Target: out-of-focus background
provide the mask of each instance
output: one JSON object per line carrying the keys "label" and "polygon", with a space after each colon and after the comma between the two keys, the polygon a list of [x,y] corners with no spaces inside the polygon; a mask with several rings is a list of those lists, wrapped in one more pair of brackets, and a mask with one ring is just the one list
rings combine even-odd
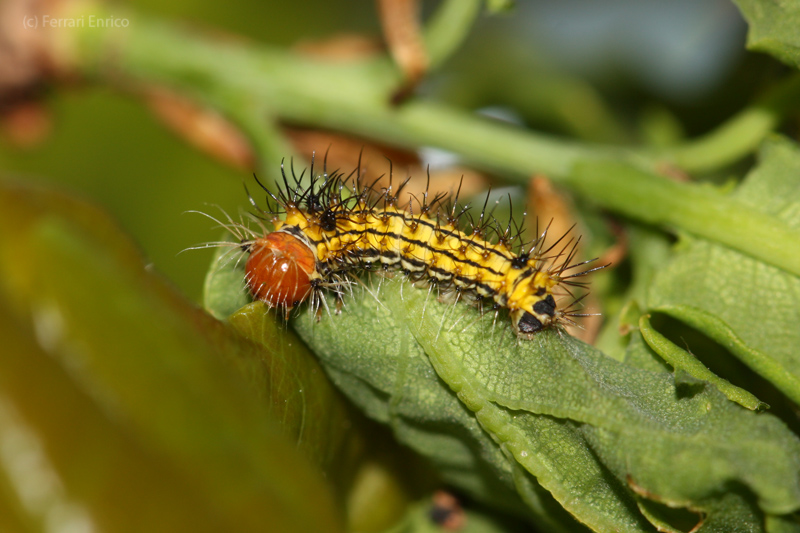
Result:
{"label": "out-of-focus background", "polygon": [[[661,143],[705,132],[754,98],[768,79],[784,68],[768,57],[744,52],[745,25],[734,5],[727,0],[538,0],[520,2],[512,12],[490,17],[484,15],[461,50],[419,88],[428,96],[474,109],[487,108],[546,132],[602,143]],[[139,243],[152,264],[190,298],[198,300],[211,251],[179,251],[219,237],[211,222],[189,210],[213,211],[212,203],[233,214],[247,206],[242,183],[252,178],[247,171],[228,167],[195,149],[163,126],[145,105],[130,94],[81,84],[44,96],[49,116],[32,117],[32,138],[15,138],[5,130],[0,145],[0,170],[10,175],[52,183],[86,196],[112,212]],[[381,39],[375,4],[371,1],[313,0],[296,2],[241,0],[183,0],[167,3],[150,0],[134,0],[118,5],[211,31],[231,34],[275,46],[285,47],[342,34],[361,34]],[[423,4],[427,13],[435,8],[436,2]]]}

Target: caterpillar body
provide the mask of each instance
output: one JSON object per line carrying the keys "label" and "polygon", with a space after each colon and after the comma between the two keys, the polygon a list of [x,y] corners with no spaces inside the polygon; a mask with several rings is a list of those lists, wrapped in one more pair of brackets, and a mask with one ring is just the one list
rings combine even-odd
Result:
{"label": "caterpillar body", "polygon": [[[446,194],[437,194],[430,199],[427,189],[419,199],[411,195],[408,207],[401,207],[401,193],[408,180],[395,189],[391,185],[378,191],[375,184],[364,186],[360,177],[337,172],[315,175],[312,162],[310,184],[302,185],[303,174],[288,179],[282,165],[283,180],[275,194],[258,182],[267,194],[268,210],[262,210],[250,196],[251,203],[258,211],[257,217],[272,221],[275,231],[242,239],[240,247],[249,254],[245,267],[247,284],[253,296],[287,312],[307,299],[318,312],[325,305],[324,292],[333,292],[337,300],[337,312],[357,270],[401,270],[413,281],[437,286],[441,295],[451,294],[497,310],[508,309],[514,330],[519,337],[528,338],[537,332],[560,323],[574,324],[573,317],[589,316],[572,310],[583,297],[576,298],[568,288],[586,286],[577,279],[603,267],[580,269],[592,261],[574,262],[579,239],[566,239],[567,234],[545,248],[547,228],[532,242],[523,245],[513,222],[502,227],[484,208],[476,223],[466,208],[457,208],[457,197],[445,207]],[[461,217],[469,217],[471,229],[466,232],[458,228]],[[570,298],[569,306],[559,305],[565,296]]]}

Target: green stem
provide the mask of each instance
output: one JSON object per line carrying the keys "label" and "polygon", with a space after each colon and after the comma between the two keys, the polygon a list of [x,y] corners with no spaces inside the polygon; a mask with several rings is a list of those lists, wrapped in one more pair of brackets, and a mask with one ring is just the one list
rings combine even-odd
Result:
{"label": "green stem", "polygon": [[[395,68],[386,58],[355,63],[335,64],[319,62],[284,51],[265,48],[257,49],[244,44],[214,42],[188,35],[173,27],[142,19],[133,19],[127,29],[86,28],[76,31],[77,65],[85,74],[95,73],[102,78],[122,75],[140,82],[161,83],[187,91],[200,92],[217,101],[224,112],[230,112],[232,94],[267,105],[284,121],[334,129],[410,148],[432,145],[459,153],[475,165],[514,174],[522,180],[535,173],[544,173],[556,180],[565,179],[574,163],[581,159],[603,157],[627,160],[652,170],[660,161],[671,159],[688,171],[711,169],[749,153],[777,122],[780,113],[800,90],[800,82],[793,79],[780,89],[777,96],[735,118],[707,137],[662,154],[569,141],[536,133],[432,102],[417,100],[398,107],[389,105],[390,96],[400,80]],[[459,31],[464,31],[467,9],[462,7],[462,23],[445,32],[435,21],[427,34],[435,41],[454,44]],[[444,57],[445,43],[435,47]],[[113,59],[113,72],[108,67],[109,59]]]}
{"label": "green stem", "polygon": [[740,251],[800,277],[800,233],[775,217],[756,211],[750,206],[707,186],[682,183],[652,174],[618,161],[588,161],[577,165],[567,181],[571,187],[605,207],[644,222],[680,229]]}
{"label": "green stem", "polygon": [[[248,43],[217,42],[186,34],[172,26],[132,17],[128,29],[86,28],[74,31],[75,62],[84,74],[95,74],[102,80],[128,79],[133,83],[163,84],[190,94],[200,94],[219,105],[222,111],[236,118],[241,112],[241,102],[258,103],[253,109],[270,109],[280,120],[343,131],[409,148],[430,145],[453,151],[477,166],[502,171],[522,182],[535,173],[545,173],[606,207],[638,220],[675,227],[724,244],[800,275],[800,248],[796,247],[798,233],[779,221],[752,210],[705,187],[665,180],[651,172],[663,158],[647,152],[561,140],[481,117],[434,102],[416,100],[394,107],[388,101],[400,78],[387,58],[355,63],[327,63],[315,61],[285,51],[254,47]],[[689,168],[709,168],[735,159],[739,150],[749,152],[777,121],[781,111],[793,105],[800,88],[800,78],[793,78],[777,89],[757,110],[746,112],[704,139],[672,155]],[[266,140],[271,117],[254,116],[248,123],[253,131],[263,119]],[[747,132],[756,124],[758,131],[748,137]],[[738,139],[738,148],[733,147],[732,135]],[[705,144],[708,155],[699,149]]]}
{"label": "green stem", "polygon": [[425,41],[430,64],[430,70],[434,69],[452,55],[466,38],[480,11],[482,0],[446,0],[429,20],[425,32]]}
{"label": "green stem", "polygon": [[[409,148],[425,145],[437,146],[463,155],[475,165],[506,171],[525,179],[533,173],[545,173],[556,179],[563,178],[576,161],[586,157],[634,155],[633,151],[570,142],[539,134],[433,102],[412,101],[397,108],[388,101],[400,78],[390,61],[384,58],[365,62],[332,64],[316,61],[287,52],[265,48],[257,50],[246,44],[209,41],[186,34],[169,25],[133,17],[126,31],[97,28],[84,28],[77,31],[75,63],[84,74],[98,77],[101,81],[127,79],[134,83],[162,84],[184,93],[203,95],[209,101],[217,102],[223,112],[235,118],[242,101],[259,102],[271,109],[284,121],[343,131]],[[639,158],[646,163],[655,161]]]}
{"label": "green stem", "polygon": [[789,111],[796,110],[798,106],[798,94],[800,94],[800,75],[794,75],[776,86],[757,104],[747,108],[709,133],[663,154],[665,158],[673,160],[678,166],[691,172],[706,172],[721,168],[738,160],[745,155],[752,153],[766,136],[776,128]]}

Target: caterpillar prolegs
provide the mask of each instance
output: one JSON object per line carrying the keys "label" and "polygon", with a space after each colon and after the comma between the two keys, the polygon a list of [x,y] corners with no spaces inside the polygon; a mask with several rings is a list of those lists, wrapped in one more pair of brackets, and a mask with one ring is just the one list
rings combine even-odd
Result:
{"label": "caterpillar prolegs", "polygon": [[[574,323],[572,318],[586,315],[572,311],[581,298],[574,297],[570,287],[585,287],[579,278],[603,267],[580,268],[594,261],[574,262],[578,240],[565,235],[546,246],[547,228],[531,242],[523,243],[514,223],[501,226],[484,207],[477,219],[471,217],[468,208],[458,208],[457,197],[445,206],[446,194],[429,195],[427,189],[419,198],[411,195],[405,207],[400,198],[408,179],[395,189],[392,185],[378,190],[377,184],[363,185],[358,169],[349,175],[337,172],[314,175],[313,162],[307,185],[292,170],[290,179],[282,166],[283,181],[275,194],[258,182],[267,194],[268,210],[262,210],[250,196],[258,217],[273,222],[276,231],[241,240],[241,248],[249,254],[246,264],[246,282],[253,296],[287,312],[307,299],[318,312],[325,305],[324,292],[333,292],[340,304],[357,271],[381,269],[401,271],[413,281],[437,286],[441,295],[452,294],[491,308],[508,310],[516,335],[525,338],[560,323]],[[464,216],[469,222],[467,230],[459,229]],[[568,305],[561,305],[566,297]]]}

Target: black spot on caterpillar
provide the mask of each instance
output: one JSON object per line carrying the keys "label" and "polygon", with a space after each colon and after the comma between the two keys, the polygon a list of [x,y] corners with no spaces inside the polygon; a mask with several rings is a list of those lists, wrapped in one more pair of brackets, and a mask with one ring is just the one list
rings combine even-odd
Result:
{"label": "black spot on caterpillar", "polygon": [[[417,284],[436,285],[442,298],[452,295],[495,310],[507,309],[517,336],[527,338],[542,330],[562,323],[575,324],[573,318],[587,315],[572,311],[583,297],[575,297],[570,287],[584,288],[586,284],[576,279],[605,267],[581,268],[597,259],[575,263],[578,240],[564,235],[547,246],[547,227],[531,242],[523,243],[514,223],[501,226],[484,207],[476,221],[469,214],[468,208],[458,208],[458,195],[445,206],[446,194],[430,196],[427,188],[420,198],[412,196],[407,207],[401,207],[400,197],[407,180],[395,189],[392,184],[382,189],[363,183],[358,169],[349,175],[338,172],[315,174],[312,161],[309,184],[303,184],[303,175],[288,177],[282,164],[283,181],[274,194],[255,178],[267,194],[267,210],[262,210],[250,196],[258,218],[272,222],[275,231],[242,239],[241,249],[250,254],[246,263],[246,282],[253,296],[287,312],[308,299],[318,314],[325,304],[324,292],[332,292],[337,298],[337,312],[356,272],[362,270],[400,270]],[[466,232],[458,228],[463,216],[470,220],[470,229]]]}

